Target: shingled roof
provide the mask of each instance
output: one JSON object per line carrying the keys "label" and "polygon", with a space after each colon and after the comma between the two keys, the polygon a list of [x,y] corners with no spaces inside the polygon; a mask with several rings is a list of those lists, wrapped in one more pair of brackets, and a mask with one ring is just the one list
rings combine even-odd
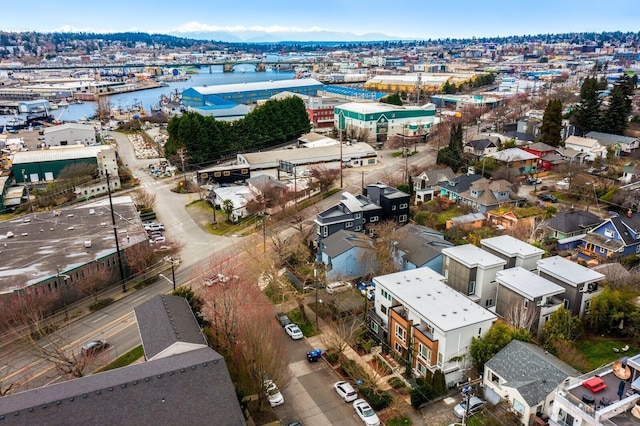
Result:
{"label": "shingled roof", "polygon": [[502,385],[517,389],[529,406],[535,406],[547,397],[561,383],[568,377],[577,377],[582,374],[534,344],[527,343],[516,340],[512,341],[484,365],[506,381]]}

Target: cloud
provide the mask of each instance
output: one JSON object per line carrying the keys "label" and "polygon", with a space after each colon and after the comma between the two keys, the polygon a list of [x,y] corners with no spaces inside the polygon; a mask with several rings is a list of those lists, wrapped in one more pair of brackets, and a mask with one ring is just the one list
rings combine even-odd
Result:
{"label": "cloud", "polygon": [[253,31],[269,33],[298,33],[316,31],[325,31],[325,29],[318,27],[309,27],[305,28],[295,27],[287,27],[274,25],[272,26],[259,26],[259,25],[247,27],[238,25],[234,26],[220,26],[203,24],[196,22],[189,22],[175,29],[173,32],[181,33],[202,32],[228,32],[232,33],[248,31]]}

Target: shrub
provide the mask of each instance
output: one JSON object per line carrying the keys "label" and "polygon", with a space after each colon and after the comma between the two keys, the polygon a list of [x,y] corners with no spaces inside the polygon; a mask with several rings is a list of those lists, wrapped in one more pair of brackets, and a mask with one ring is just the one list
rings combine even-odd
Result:
{"label": "shrub", "polygon": [[391,404],[392,400],[392,396],[388,392],[374,389],[369,387],[362,387],[359,389],[362,394],[368,401],[374,410],[381,410],[387,407]]}
{"label": "shrub", "polygon": [[401,379],[395,376],[390,378],[387,381],[392,388],[395,389],[400,389],[406,386],[405,382]]}
{"label": "shrub", "polygon": [[334,350],[329,350],[324,353],[324,354],[326,361],[333,365],[338,362],[339,358],[339,353]]}

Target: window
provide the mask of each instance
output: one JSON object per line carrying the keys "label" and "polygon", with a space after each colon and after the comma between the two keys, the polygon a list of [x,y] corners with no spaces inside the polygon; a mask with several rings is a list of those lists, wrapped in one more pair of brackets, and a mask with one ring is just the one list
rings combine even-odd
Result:
{"label": "window", "polygon": [[361,226],[356,226],[355,229],[355,231],[360,231],[362,230]]}
{"label": "window", "polygon": [[361,217],[361,213],[356,213],[355,217],[356,219],[360,219]]}
{"label": "window", "polygon": [[395,211],[397,206],[393,205],[392,207],[392,211]]}
{"label": "window", "polygon": [[426,362],[427,366],[431,364],[431,350],[427,347],[421,344],[419,344],[419,357]]}
{"label": "window", "polygon": [[485,303],[485,307],[489,307],[493,306],[493,299],[487,299]]}
{"label": "window", "polygon": [[354,222],[350,221],[346,223],[346,227],[349,228],[353,227],[353,223]]}
{"label": "window", "polygon": [[569,301],[568,299],[564,299],[564,301],[563,301],[565,309],[569,309]]}
{"label": "window", "polygon": [[404,347],[397,342],[394,342],[394,348],[396,352],[402,355],[404,350]]}
{"label": "window", "polygon": [[328,236],[328,227],[326,226],[324,226],[322,227],[323,231],[323,236],[326,237]]}
{"label": "window", "polygon": [[398,207],[401,209],[405,209],[408,208],[408,204],[406,203],[402,204]]}
{"label": "window", "polygon": [[558,424],[562,425],[563,426],[573,426],[574,422],[574,417],[569,414],[561,408],[560,407],[558,414]]}
{"label": "window", "polygon": [[528,299],[524,299],[524,301],[523,305],[526,310],[528,307],[529,301]]}
{"label": "window", "polygon": [[381,305],[380,308],[381,312],[385,315],[387,314],[387,307],[383,305]]}
{"label": "window", "polygon": [[407,220],[407,215],[400,215],[399,218],[399,222],[406,222]]}
{"label": "window", "polygon": [[608,238],[612,238],[614,237],[614,233],[613,230],[609,229],[605,229],[604,232],[604,236]]}
{"label": "window", "polygon": [[406,331],[403,327],[398,324],[396,324],[395,329],[395,335],[400,341],[405,342],[406,340]]}
{"label": "window", "polygon": [[378,324],[376,322],[372,321],[371,324],[371,330],[375,333],[377,334],[379,330]]}
{"label": "window", "polygon": [[382,297],[383,297],[389,301],[392,301],[391,296],[386,290],[382,289],[381,288],[381,293]]}
{"label": "window", "polygon": [[475,293],[476,287],[476,282],[474,281],[470,281],[469,284],[468,290],[468,294],[471,295]]}
{"label": "window", "polygon": [[379,221],[379,217],[377,216],[373,216],[370,218],[370,222],[375,222]]}
{"label": "window", "polygon": [[417,364],[417,369],[418,373],[422,376],[425,376],[426,374],[426,367],[419,362]]}
{"label": "window", "polygon": [[438,359],[437,364],[439,368],[442,368],[443,362],[443,355],[442,353],[438,353]]}

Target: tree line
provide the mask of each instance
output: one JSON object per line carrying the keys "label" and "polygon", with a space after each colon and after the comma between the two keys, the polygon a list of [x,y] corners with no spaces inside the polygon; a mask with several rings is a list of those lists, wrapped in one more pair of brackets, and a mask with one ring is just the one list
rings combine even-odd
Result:
{"label": "tree line", "polygon": [[233,122],[217,120],[213,117],[190,112],[180,116],[173,117],[169,122],[167,128],[169,138],[164,148],[166,158],[175,157],[180,149],[186,149],[191,163],[196,164],[212,162],[219,159],[231,156],[236,153],[269,148],[295,139],[310,130],[311,126],[304,103],[299,97],[292,96],[281,100],[270,100],[256,108],[241,119]]}

